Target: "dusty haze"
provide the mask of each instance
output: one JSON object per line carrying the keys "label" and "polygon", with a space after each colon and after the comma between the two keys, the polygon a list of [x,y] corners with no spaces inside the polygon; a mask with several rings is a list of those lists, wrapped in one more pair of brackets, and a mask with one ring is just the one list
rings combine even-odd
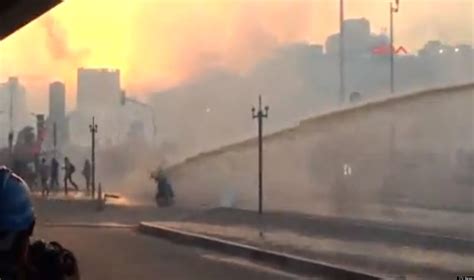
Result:
{"label": "dusty haze", "polygon": [[[332,62],[315,74],[315,61],[310,44],[324,44],[326,37],[338,31],[338,0],[309,0],[235,1],[231,0],[181,1],[162,0],[118,1],[69,0],[0,44],[0,79],[5,80],[8,76],[18,75],[29,91],[30,110],[35,111],[46,111],[48,84],[54,80],[64,80],[67,84],[69,109],[75,108],[76,70],[79,66],[118,68],[122,71],[122,86],[129,93],[144,99],[153,93],[150,100],[158,115],[159,148],[169,153],[177,142],[181,142],[178,149],[182,156],[188,156],[247,138],[255,133],[255,123],[250,117],[250,106],[255,103],[257,94],[264,94],[266,103],[271,106],[271,118],[266,124],[265,131],[277,130],[334,105],[337,95],[337,64]],[[435,1],[402,0],[400,10],[396,17],[396,43],[415,53],[427,40],[439,39],[448,44],[472,43],[472,0],[439,0]],[[125,151],[119,147],[99,157],[99,180],[118,191],[151,194],[155,188],[147,175],[164,159],[158,150],[148,150],[131,146]],[[372,31],[378,33],[388,25],[388,1],[376,0],[346,0],[346,18],[367,18],[371,23]],[[348,81],[367,92],[379,93],[386,90],[387,67],[373,68],[356,61],[348,72]],[[88,146],[82,151],[69,151],[78,168],[89,154]],[[374,86],[368,78],[371,72],[378,72],[380,84]],[[419,78],[416,86],[420,88],[436,86]],[[408,75],[418,79],[420,73],[414,68]],[[438,75],[443,78],[452,69],[447,67]],[[439,82],[436,75],[427,80]],[[413,89],[405,85],[405,92]],[[99,138],[108,136],[99,133]]]}
{"label": "dusty haze", "polygon": [[[69,0],[0,44],[0,76],[2,80],[11,75],[21,76],[30,92],[30,104],[33,110],[46,110],[47,83],[57,79],[66,81],[68,89],[68,107],[75,105],[75,82],[76,68],[80,66],[119,68],[123,73],[122,79],[124,88],[142,96],[149,92],[173,86],[209,68],[218,66],[238,72],[244,72],[257,61],[267,55],[278,45],[293,42],[323,43],[326,37],[338,30],[338,1],[322,0],[293,0],[252,1],[208,0],[204,1],[182,0],[178,1],[164,0],[117,1]],[[472,0],[402,0],[400,10],[396,17],[396,42],[412,50],[419,48],[428,39],[439,39],[452,44],[472,42]],[[374,0],[346,0],[346,17],[365,17],[369,19],[375,32],[386,29],[388,24],[388,1]]]}

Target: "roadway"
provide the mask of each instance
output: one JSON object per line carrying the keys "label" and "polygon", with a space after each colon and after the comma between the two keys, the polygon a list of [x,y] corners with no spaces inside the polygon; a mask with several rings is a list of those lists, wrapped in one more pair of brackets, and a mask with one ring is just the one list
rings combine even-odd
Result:
{"label": "roadway", "polygon": [[75,253],[78,260],[82,279],[174,279],[284,279],[301,278],[283,272],[253,264],[249,261],[217,254],[212,252],[191,247],[178,245],[164,240],[139,234],[133,229],[98,228],[58,227],[38,226],[35,232],[35,236],[48,240],[57,240]]}

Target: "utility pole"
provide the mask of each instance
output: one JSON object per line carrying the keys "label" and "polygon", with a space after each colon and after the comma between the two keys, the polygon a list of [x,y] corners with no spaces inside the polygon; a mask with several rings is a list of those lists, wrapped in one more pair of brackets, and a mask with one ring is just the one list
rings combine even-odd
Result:
{"label": "utility pole", "polygon": [[91,174],[92,198],[96,197],[95,196],[95,176],[96,172],[95,157],[95,136],[98,130],[98,127],[96,123],[95,125],[95,117],[92,117],[92,124],[89,125],[90,130],[91,134],[91,142],[92,140],[91,149]]}
{"label": "utility pole", "polygon": [[340,0],[340,23],[339,50],[339,75],[340,79],[339,92],[339,101],[341,105],[345,102],[345,54],[344,23],[344,0]]}
{"label": "utility pole", "polygon": [[394,45],[394,33],[393,18],[393,14],[398,12],[399,8],[399,0],[395,0],[395,5],[393,5],[393,2],[390,2],[390,92],[392,95],[395,91],[394,78],[394,54],[395,50]]}
{"label": "utility pole", "polygon": [[262,210],[263,180],[263,161],[262,144],[263,118],[268,118],[268,113],[269,107],[265,105],[264,112],[262,110],[262,104],[261,97],[259,94],[258,109],[257,113],[255,107],[252,107],[252,119],[258,118],[258,185],[258,193],[259,201],[258,210],[259,214],[262,214]]}

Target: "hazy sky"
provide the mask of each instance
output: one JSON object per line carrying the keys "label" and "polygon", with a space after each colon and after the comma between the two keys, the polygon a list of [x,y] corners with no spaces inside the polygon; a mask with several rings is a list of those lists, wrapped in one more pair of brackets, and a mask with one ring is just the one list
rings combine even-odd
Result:
{"label": "hazy sky", "polygon": [[[132,92],[144,93],[174,85],[209,67],[222,66],[238,71],[245,71],[279,44],[300,41],[323,44],[326,37],[338,30],[338,0],[123,0],[65,0],[65,2],[41,18],[0,43],[0,79],[5,80],[8,76],[17,75],[27,86],[35,108],[45,108],[48,83],[53,80],[67,81],[69,105],[75,104],[76,80],[76,68],[80,66],[115,68],[121,69],[123,87]],[[428,39],[439,39],[448,43],[473,43],[473,0],[400,0],[400,11],[396,16],[396,45],[403,45],[410,50],[416,50]],[[346,18],[364,17],[370,20],[373,32],[379,32],[388,26],[388,10],[389,0],[346,0]]]}

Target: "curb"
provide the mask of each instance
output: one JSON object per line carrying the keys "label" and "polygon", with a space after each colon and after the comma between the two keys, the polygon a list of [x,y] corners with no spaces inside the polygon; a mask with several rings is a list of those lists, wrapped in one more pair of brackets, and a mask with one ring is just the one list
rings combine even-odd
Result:
{"label": "curb", "polygon": [[153,223],[141,222],[138,227],[138,231],[142,233],[168,239],[174,242],[182,244],[196,246],[206,249],[210,249],[237,256],[253,259],[270,265],[275,266],[287,271],[299,274],[307,274],[313,276],[319,276],[325,279],[362,279],[366,280],[379,279],[383,279],[383,277],[369,274],[342,267],[288,254],[263,249],[243,244],[203,235],[170,228]]}
{"label": "curb", "polygon": [[138,227],[135,225],[126,224],[112,223],[43,223],[42,225],[46,227],[70,227],[91,228],[112,228],[131,229],[135,229]]}

